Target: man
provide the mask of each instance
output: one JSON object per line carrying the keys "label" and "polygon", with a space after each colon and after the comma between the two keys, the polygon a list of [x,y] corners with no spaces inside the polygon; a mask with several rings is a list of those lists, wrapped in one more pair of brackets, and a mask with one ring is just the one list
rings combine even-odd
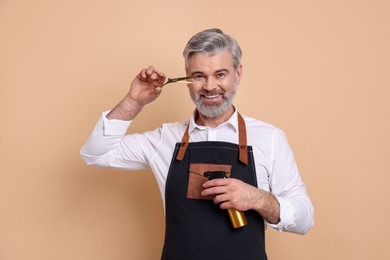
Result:
{"label": "man", "polygon": [[[105,112],[81,151],[81,156],[88,164],[132,170],[150,167],[153,171],[159,185],[165,207],[166,231],[162,259],[246,259],[267,259],[264,238],[264,223],[278,230],[304,234],[313,226],[313,207],[307,195],[305,186],[300,177],[292,152],[282,131],[271,125],[246,116],[241,116],[233,102],[242,75],[241,50],[235,39],[218,29],[209,29],[194,35],[187,44],[184,50],[186,76],[191,77],[188,89],[196,108],[190,120],[185,123],[168,123],[150,132],[124,135],[128,127],[144,106],[158,98],[163,88],[166,76],[152,66],[141,70],[132,82],[129,92],[119,104],[109,112]],[[232,227],[228,216],[233,211],[244,219],[238,228]],[[210,178],[206,177],[215,174],[222,178]]]}

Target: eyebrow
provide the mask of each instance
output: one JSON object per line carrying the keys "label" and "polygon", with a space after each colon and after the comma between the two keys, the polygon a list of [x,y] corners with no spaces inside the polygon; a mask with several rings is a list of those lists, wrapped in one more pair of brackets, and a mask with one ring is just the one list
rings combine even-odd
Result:
{"label": "eyebrow", "polygon": [[[217,74],[223,72],[231,73],[230,72],[228,69],[221,69],[219,70],[218,70],[214,73]],[[205,74],[204,72],[200,71],[195,71],[190,74],[193,76],[199,74]]]}
{"label": "eyebrow", "polygon": [[205,74],[203,72],[199,71],[195,71],[190,74],[193,76],[199,74]]}

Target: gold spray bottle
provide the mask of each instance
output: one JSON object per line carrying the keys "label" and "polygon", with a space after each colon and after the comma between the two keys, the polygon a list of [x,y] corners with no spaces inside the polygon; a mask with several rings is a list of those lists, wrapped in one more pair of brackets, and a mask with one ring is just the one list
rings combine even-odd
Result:
{"label": "gold spray bottle", "polygon": [[[242,212],[232,208],[228,208],[230,209],[227,209],[230,220],[233,228],[239,228],[245,226],[247,223],[246,217],[244,213],[245,212]],[[225,175],[227,174],[223,171],[207,171],[209,172],[205,172],[204,175],[206,178],[207,176],[209,180],[221,178],[229,178]]]}

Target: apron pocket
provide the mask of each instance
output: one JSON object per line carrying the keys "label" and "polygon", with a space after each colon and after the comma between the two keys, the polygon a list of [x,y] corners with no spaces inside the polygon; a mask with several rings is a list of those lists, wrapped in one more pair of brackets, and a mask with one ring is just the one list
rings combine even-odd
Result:
{"label": "apron pocket", "polygon": [[209,179],[203,175],[204,173],[210,171],[224,171],[229,176],[231,172],[231,165],[221,164],[213,164],[195,163],[191,163],[189,169],[189,176],[187,192],[187,199],[197,199],[210,200],[214,199],[214,196],[202,196],[201,193],[203,190],[203,184]]}

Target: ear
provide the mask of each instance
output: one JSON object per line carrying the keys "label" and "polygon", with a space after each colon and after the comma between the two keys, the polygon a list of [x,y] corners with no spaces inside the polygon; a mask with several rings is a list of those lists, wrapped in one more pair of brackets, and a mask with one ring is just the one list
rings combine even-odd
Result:
{"label": "ear", "polygon": [[237,85],[241,84],[240,83],[240,82],[242,75],[242,64],[240,64],[237,69],[235,73],[236,73]]}

